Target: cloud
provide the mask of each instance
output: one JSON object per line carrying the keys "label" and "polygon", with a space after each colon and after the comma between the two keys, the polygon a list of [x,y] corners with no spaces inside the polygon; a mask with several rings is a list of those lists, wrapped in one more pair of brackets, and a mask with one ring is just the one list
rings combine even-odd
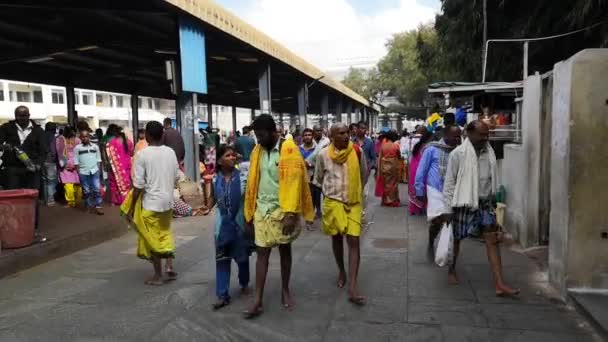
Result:
{"label": "cloud", "polygon": [[385,42],[394,33],[412,29],[423,23],[433,21],[436,12],[434,8],[419,4],[416,0],[400,0],[399,5],[391,8],[380,9],[374,13],[358,13],[347,0],[252,0],[243,16],[245,20],[309,61],[324,70],[346,68],[350,65],[372,64],[386,54]]}

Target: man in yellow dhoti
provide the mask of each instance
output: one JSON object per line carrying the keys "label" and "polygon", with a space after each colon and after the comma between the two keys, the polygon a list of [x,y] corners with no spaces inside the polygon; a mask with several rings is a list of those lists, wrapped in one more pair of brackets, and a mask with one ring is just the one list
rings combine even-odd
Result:
{"label": "man in yellow dhoti", "polygon": [[133,183],[133,188],[121,207],[121,211],[133,225],[138,234],[138,243],[137,256],[151,261],[154,267],[154,276],[145,281],[147,285],[163,285],[161,258],[166,260],[166,272],[169,280],[174,280],[177,275],[173,270],[172,260],[174,256],[175,245],[171,231],[173,192],[175,184],[179,178],[177,158],[173,150],[162,144],[163,128],[161,124],[153,121],[148,123],[146,127],[146,136],[149,146],[141,151],[135,159]]}
{"label": "man in yellow dhoti", "polygon": [[245,203],[245,220],[250,230],[253,223],[255,231],[255,243],[257,247],[256,280],[256,293],[254,303],[250,309],[243,314],[245,318],[250,319],[259,316],[263,311],[263,295],[271,248],[278,246],[281,260],[282,303],[285,308],[290,309],[294,306],[289,287],[292,260],[291,243],[300,235],[300,221],[302,217],[308,222],[314,221],[314,213],[305,163],[298,147],[291,137],[282,142],[275,123],[271,115],[261,115],[255,119],[253,126],[258,142],[251,155],[251,162],[248,176]]}
{"label": "man in yellow dhoti", "polygon": [[314,183],[322,189],[324,197],[323,204],[323,232],[332,237],[332,247],[339,271],[337,286],[342,289],[346,284],[347,276],[344,264],[343,240],[346,235],[349,253],[349,272],[348,287],[349,301],[357,305],[365,305],[365,298],[359,294],[357,281],[360,261],[360,242],[362,211],[362,196],[363,186],[366,182],[367,168],[365,156],[358,147],[350,141],[348,128],[345,124],[339,123],[332,126],[331,131],[332,143],[320,153],[316,161]]}

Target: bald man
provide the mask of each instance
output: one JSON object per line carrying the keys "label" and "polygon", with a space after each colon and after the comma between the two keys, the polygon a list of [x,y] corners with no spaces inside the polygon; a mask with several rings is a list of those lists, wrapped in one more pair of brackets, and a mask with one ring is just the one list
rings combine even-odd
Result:
{"label": "bald man", "polygon": [[443,190],[445,215],[440,216],[443,222],[451,222],[454,234],[454,259],[449,268],[448,279],[449,283],[455,285],[460,282],[456,273],[456,262],[460,248],[460,242],[463,238],[482,236],[485,240],[488,259],[493,273],[496,296],[515,296],[519,294],[519,290],[512,288],[505,284],[503,277],[499,244],[502,237],[496,219],[495,208],[492,199],[496,193],[498,181],[496,157],[492,148],[489,143],[489,128],[483,121],[473,121],[466,127],[467,139],[450,153]]}
{"label": "bald man", "polygon": [[339,273],[337,283],[338,288],[344,288],[347,282],[347,276],[344,264],[343,240],[346,236],[349,253],[348,293],[350,302],[356,305],[365,305],[365,299],[359,292],[357,281],[360,262],[360,242],[362,211],[363,211],[362,200],[363,185],[365,184],[367,172],[366,158],[361,152],[360,148],[351,141],[348,127],[340,122],[332,126],[330,134],[332,143],[321,151],[316,161],[314,180],[314,184],[321,188],[324,196],[322,213],[323,232],[331,237],[333,250]]}

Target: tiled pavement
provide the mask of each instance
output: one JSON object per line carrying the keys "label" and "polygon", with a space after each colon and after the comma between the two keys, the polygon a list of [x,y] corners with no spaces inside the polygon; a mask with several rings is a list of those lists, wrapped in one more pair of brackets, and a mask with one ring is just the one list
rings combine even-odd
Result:
{"label": "tiled pavement", "polygon": [[[372,199],[369,216],[370,224],[363,239],[361,279],[361,289],[368,298],[368,306],[357,308],[348,303],[345,291],[335,288],[336,270],[331,252],[331,242],[319,232],[304,232],[294,245],[294,262],[292,284],[297,306],[293,312],[284,311],[280,305],[278,252],[273,253],[266,294],[265,314],[254,321],[244,321],[241,314],[251,300],[234,295],[233,304],[220,312],[211,312],[210,305],[214,300],[214,266],[211,218],[197,218],[174,221],[178,244],[176,265],[180,273],[180,280],[162,287],[152,288],[143,285],[143,280],[149,273],[151,266],[133,256],[134,234],[122,237],[0,280],[0,341],[409,341],[599,341],[588,323],[571,307],[559,302],[548,288],[546,276],[525,256],[504,248],[503,257],[507,279],[523,291],[520,300],[495,298],[491,285],[484,246],[475,240],[464,243],[459,268],[462,284],[448,287],[446,271],[428,263],[425,252],[427,237],[425,219],[418,217],[408,217],[405,208],[382,208]],[[232,288],[238,288],[234,278]]]}

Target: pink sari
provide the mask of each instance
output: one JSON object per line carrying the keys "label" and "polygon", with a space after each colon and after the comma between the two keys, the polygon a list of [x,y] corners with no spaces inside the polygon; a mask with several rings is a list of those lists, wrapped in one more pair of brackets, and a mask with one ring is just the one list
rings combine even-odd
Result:
{"label": "pink sari", "polygon": [[128,147],[126,151],[121,137],[114,137],[106,144],[106,151],[111,168],[111,171],[109,177],[109,181],[112,197],[112,203],[116,205],[121,205],[126,198],[128,193],[131,189],[131,157],[133,153],[133,143],[129,140],[127,140]]}
{"label": "pink sari", "polygon": [[422,215],[425,213],[426,203],[419,201],[416,197],[415,183],[416,173],[423,154],[424,148],[422,148],[418,153],[412,157],[409,166],[408,192],[409,196],[409,213],[412,215]]}

